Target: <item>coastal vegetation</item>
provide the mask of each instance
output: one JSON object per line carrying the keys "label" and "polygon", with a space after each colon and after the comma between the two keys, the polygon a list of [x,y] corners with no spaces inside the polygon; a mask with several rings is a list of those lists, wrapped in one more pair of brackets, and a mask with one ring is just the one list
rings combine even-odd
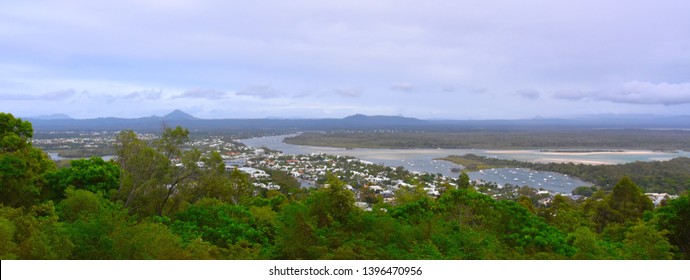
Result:
{"label": "coastal vegetation", "polygon": [[559,150],[567,149],[596,150],[637,149],[663,151],[690,150],[690,131],[684,130],[609,129],[573,129],[565,130],[551,129],[547,130],[542,129],[499,130],[494,129],[450,132],[426,131],[420,130],[411,132],[397,131],[362,131],[314,132],[305,133],[285,138],[286,143],[298,145],[337,147],[348,148],[425,148],[469,149],[516,149]]}
{"label": "coastal vegetation", "polygon": [[477,192],[478,186],[461,174],[454,184],[437,196],[429,196],[422,181],[400,188],[390,203],[374,199],[370,212],[356,206],[354,194],[343,180],[326,172],[315,188],[301,189],[283,173],[273,173],[285,187],[278,190],[259,190],[250,176],[237,170],[227,170],[218,153],[182,148],[189,138],[189,131],[181,127],[166,128],[157,139],[144,139],[132,131],[121,131],[114,146],[117,160],[106,161],[97,157],[72,161],[68,166],[58,168],[44,152],[30,144],[33,133],[31,123],[0,112],[0,259],[534,259],[690,259],[690,200],[686,194],[655,207],[633,180],[627,177],[617,178],[611,190],[596,190],[589,199],[576,201],[558,194],[547,204],[537,203],[527,196],[521,195],[514,199],[499,199]]}

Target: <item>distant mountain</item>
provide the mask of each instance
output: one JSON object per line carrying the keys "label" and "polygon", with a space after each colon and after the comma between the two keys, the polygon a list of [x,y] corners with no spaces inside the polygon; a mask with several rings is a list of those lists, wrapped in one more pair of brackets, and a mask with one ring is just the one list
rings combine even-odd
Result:
{"label": "distant mountain", "polygon": [[347,122],[369,123],[384,124],[419,124],[427,122],[425,121],[414,118],[398,116],[383,116],[379,115],[373,116],[369,116],[361,114],[356,114],[343,118],[342,121]]}
{"label": "distant mountain", "polygon": [[681,129],[686,130],[690,129],[690,116],[664,117],[629,116],[622,117],[608,116],[585,118],[586,117],[564,119],[542,118],[515,120],[422,120],[414,118],[398,116],[369,116],[361,114],[352,115],[344,118],[296,119],[271,118],[253,119],[199,119],[180,110],[176,110],[162,117],[156,116],[137,118],[118,118],[72,119],[64,115],[53,115],[30,119],[36,131],[97,130],[119,131],[129,129],[145,132],[159,132],[165,127],[181,126],[196,131],[223,133],[229,131],[271,131],[276,132],[317,131],[364,130],[437,131],[451,132],[456,131],[541,129]]}
{"label": "distant mountain", "polygon": [[42,115],[34,117],[29,117],[28,119],[47,120],[69,120],[74,119],[69,116],[64,114],[52,114],[48,115]]}
{"label": "distant mountain", "polygon": [[178,121],[183,120],[197,120],[199,119],[178,109],[177,109],[162,117],[165,120],[174,120]]}
{"label": "distant mountain", "polygon": [[342,119],[333,121],[329,126],[334,130],[343,129],[347,130],[352,129],[420,129],[427,125],[427,121],[407,117],[395,116],[383,116],[379,115],[375,116],[369,116],[361,114],[357,114],[346,117]]}
{"label": "distant mountain", "polygon": [[571,121],[586,125],[593,125],[624,128],[647,128],[651,129],[658,128],[665,128],[669,129],[674,128],[681,128],[685,129],[690,128],[690,115],[672,116],[665,116],[641,114],[602,114],[600,115],[591,115],[577,116],[572,118]]}

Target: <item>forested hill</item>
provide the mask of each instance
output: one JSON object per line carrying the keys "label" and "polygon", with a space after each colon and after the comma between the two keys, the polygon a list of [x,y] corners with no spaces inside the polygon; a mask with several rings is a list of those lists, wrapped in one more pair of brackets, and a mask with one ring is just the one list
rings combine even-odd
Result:
{"label": "forested hill", "polygon": [[682,157],[676,158],[666,161],[636,162],[613,165],[592,165],[568,163],[539,163],[500,159],[469,154],[460,156],[450,156],[442,159],[447,160],[464,166],[470,170],[477,170],[489,168],[512,167],[528,168],[533,170],[550,171],[569,175],[591,182],[609,191],[621,177],[627,176],[637,183],[645,192],[655,192],[677,194],[690,190],[690,158]]}

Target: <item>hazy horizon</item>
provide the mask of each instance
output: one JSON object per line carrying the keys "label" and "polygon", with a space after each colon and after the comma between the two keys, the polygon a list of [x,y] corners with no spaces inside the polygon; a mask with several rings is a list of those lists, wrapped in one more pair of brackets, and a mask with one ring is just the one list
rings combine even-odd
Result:
{"label": "hazy horizon", "polygon": [[37,119],[48,120],[73,119],[78,120],[87,119],[110,118],[116,118],[131,119],[153,117],[164,117],[169,114],[173,114],[175,111],[179,111],[192,117],[201,120],[228,119],[289,119],[296,120],[303,119],[307,120],[312,119],[341,119],[356,115],[362,115],[370,117],[376,117],[380,116],[387,117],[399,117],[433,121],[436,120],[441,121],[445,120],[452,121],[461,121],[465,120],[472,121],[511,120],[526,120],[549,119],[558,119],[569,120],[588,119],[600,117],[606,118],[637,119],[641,118],[645,119],[652,118],[683,117],[689,117],[690,114],[669,115],[657,114],[625,114],[571,115],[548,117],[537,116],[522,118],[488,118],[484,119],[468,118],[463,119],[457,118],[420,118],[402,115],[380,115],[355,113],[339,116],[317,117],[302,117],[260,116],[248,118],[241,117],[217,118],[202,118],[179,109],[173,109],[168,112],[161,114],[152,114],[128,117],[118,116],[98,116],[82,118],[75,118],[67,114],[61,113],[46,114],[29,116],[16,115],[15,117],[26,119]]}
{"label": "hazy horizon", "polygon": [[331,3],[320,1],[261,2],[207,1],[124,1],[113,2],[71,1],[4,1],[0,5],[0,111],[26,117],[63,113],[77,119],[105,117],[133,118],[166,114],[176,108],[202,119],[243,118],[340,118],[353,114],[402,116],[423,119],[506,119],[557,118],[586,115],[686,115],[690,108],[690,2],[671,1],[478,1],[351,1]]}

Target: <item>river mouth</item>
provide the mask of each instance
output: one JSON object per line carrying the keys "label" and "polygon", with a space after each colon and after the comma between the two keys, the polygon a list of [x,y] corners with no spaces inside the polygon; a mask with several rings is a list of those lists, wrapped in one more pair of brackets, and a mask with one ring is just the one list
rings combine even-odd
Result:
{"label": "river mouth", "polygon": [[[463,167],[450,162],[436,159],[452,155],[459,155],[472,154],[503,159],[544,163],[564,163],[568,162],[594,165],[605,164],[619,164],[637,161],[648,161],[669,160],[675,157],[690,157],[690,152],[681,151],[667,152],[636,150],[529,150],[522,149],[516,150],[448,149],[380,149],[362,148],[352,149],[328,147],[303,146],[284,143],[283,139],[291,135],[274,136],[254,138],[239,140],[244,144],[251,147],[264,147],[281,151],[286,154],[305,154],[320,153],[345,156],[350,156],[374,163],[394,167],[401,166],[410,171],[444,175],[448,177],[456,177],[460,174],[452,171]],[[539,189],[544,189],[560,193],[569,193],[575,188],[581,186],[590,186],[594,184],[558,173],[539,171],[521,168],[502,168],[468,173],[471,179],[495,183],[499,185],[507,185],[528,186]]]}

